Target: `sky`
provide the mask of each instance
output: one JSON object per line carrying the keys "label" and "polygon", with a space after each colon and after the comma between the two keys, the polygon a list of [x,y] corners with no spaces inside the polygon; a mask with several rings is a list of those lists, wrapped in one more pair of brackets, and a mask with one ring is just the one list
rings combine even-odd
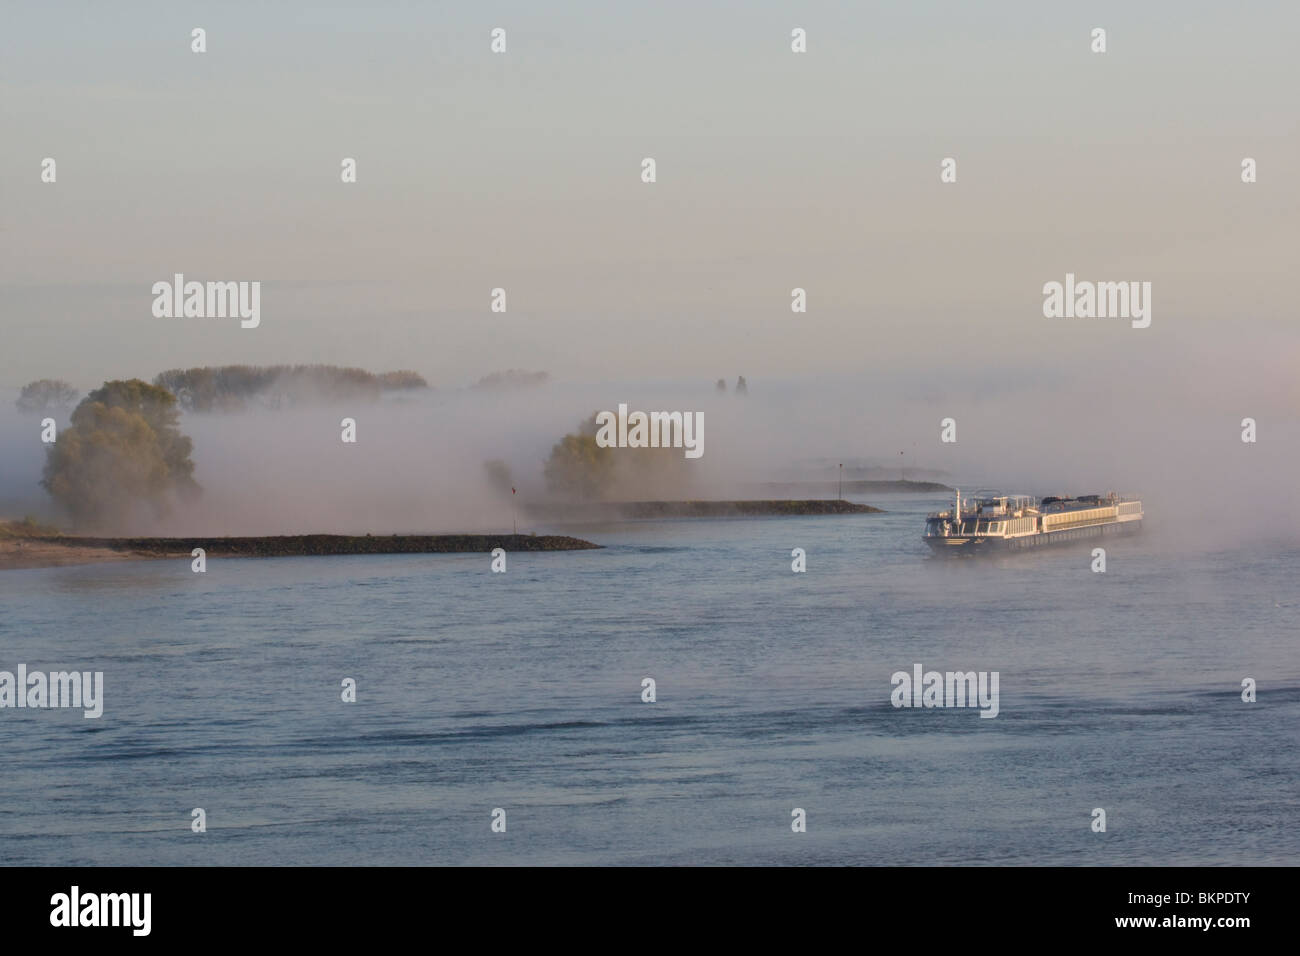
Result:
{"label": "sky", "polygon": [[[0,386],[52,374],[83,384],[202,363],[320,361],[380,368],[413,366],[435,383],[462,384],[499,367],[545,368],[562,381],[857,375],[863,370],[980,366],[1006,370],[1065,339],[1087,338],[1090,351],[1149,350],[1149,358],[1215,349],[1239,359],[1294,342],[1293,274],[1300,151],[1295,95],[1300,75],[1291,47],[1300,19],[1295,4],[599,3],[16,3],[6,4],[0,113],[3,128]],[[1153,327],[1139,331],[1109,320],[1045,320],[1041,287],[1064,276],[1153,282]],[[193,279],[262,281],[262,326],[153,318],[150,286],[179,272]],[[1242,157],[1257,159],[1259,182],[1240,182]],[[957,183],[940,183],[939,161],[957,159]],[[340,182],[342,158],[357,159],[358,182]],[[807,289],[808,312],[790,312],[792,288]],[[808,53],[790,52],[792,28],[806,29]],[[190,30],[207,30],[207,53],[190,52]],[[1107,29],[1107,53],[1090,52],[1093,27]],[[40,182],[42,158],[56,158],[57,183]],[[507,313],[490,312],[491,289],[506,289]],[[506,29],[507,52],[491,53],[490,30]],[[657,182],[641,182],[642,158],[656,158]]]}
{"label": "sky", "polygon": [[[786,431],[751,437],[792,457],[923,445],[918,464],[963,466],[955,450],[933,448],[942,414],[982,441],[981,475],[998,460],[1068,469],[1123,460],[1117,450],[1153,449],[1160,434],[1233,442],[1243,416],[1258,417],[1273,442],[1298,438],[1300,333],[1293,282],[1298,218],[1300,5],[1289,3],[794,2],[516,3],[5,2],[0,48],[0,390],[43,377],[65,378],[84,392],[104,381],[199,365],[320,363],[419,371],[438,388],[460,388],[499,368],[546,369],[558,386],[594,386],[610,409],[644,385],[686,406],[700,387],[743,374]],[[154,317],[151,286],[179,272],[194,280],[262,282],[261,325],[242,330],[237,320]],[[1151,282],[1151,327],[1135,330],[1125,318],[1045,318],[1042,286],[1070,272],[1082,280]],[[575,422],[593,411],[586,391],[553,417]],[[1089,418],[1086,450],[1061,424],[1073,415]],[[819,428],[794,440],[798,415],[819,417]],[[1242,158],[1256,159],[1258,182],[1241,182]],[[344,157],[357,160],[357,183],[340,181]],[[957,182],[940,182],[940,162],[956,159]],[[807,31],[807,53],[791,52],[792,29]],[[41,182],[43,158],[57,160],[57,182]],[[807,312],[791,312],[792,289],[806,290]],[[490,311],[494,288],[506,289],[507,312]],[[191,52],[193,28],[206,30],[206,53]],[[506,30],[506,53],[489,49],[495,27]],[[642,182],[643,158],[655,158],[657,181]],[[1095,27],[1106,29],[1107,52],[1092,52]]]}

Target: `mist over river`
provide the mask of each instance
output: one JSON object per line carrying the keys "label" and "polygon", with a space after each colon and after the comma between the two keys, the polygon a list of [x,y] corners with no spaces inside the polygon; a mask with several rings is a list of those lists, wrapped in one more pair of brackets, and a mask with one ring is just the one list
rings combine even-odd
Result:
{"label": "mist over river", "polygon": [[[1169,516],[1149,507],[1145,533],[1108,542],[1107,573],[1092,573],[1088,546],[953,563],[931,560],[920,539],[924,513],[947,504],[940,496],[878,495],[855,499],[887,509],[885,514],[786,518],[640,521],[529,530],[572,533],[607,546],[601,551],[509,554],[506,574],[491,574],[488,554],[210,560],[203,575],[182,559],[0,572],[0,669],[104,671],[103,717],[86,720],[80,710],[7,709],[0,714],[0,862],[8,864],[1228,864],[1292,864],[1300,857],[1298,549],[1294,544],[1186,541]],[[1000,712],[987,720],[975,709],[908,709],[891,706],[891,674],[913,669],[999,671]],[[791,549],[807,551],[807,573],[791,573]],[[807,833],[791,832],[791,809],[806,810]],[[192,809],[206,810],[207,833],[191,833]],[[506,833],[491,832],[493,808],[507,811]],[[356,679],[356,703],[341,701],[343,678]],[[1245,677],[1258,681],[1257,702],[1242,702]],[[644,677],[655,679],[657,701],[641,702]],[[1107,811],[1106,833],[1090,829],[1096,807]]]}

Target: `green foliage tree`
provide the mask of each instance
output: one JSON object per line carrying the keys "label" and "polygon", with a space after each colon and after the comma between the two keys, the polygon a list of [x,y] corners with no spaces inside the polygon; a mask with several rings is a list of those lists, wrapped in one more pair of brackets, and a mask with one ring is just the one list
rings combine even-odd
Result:
{"label": "green foliage tree", "polygon": [[20,412],[41,414],[48,411],[69,408],[76,403],[78,392],[68,383],[60,380],[42,379],[27,384],[21,389],[19,397],[15,403]]}
{"label": "green foliage tree", "polygon": [[193,478],[192,441],[180,432],[175,397],[164,389],[137,379],[111,382],[87,395],[72,413],[70,427],[63,430],[49,450],[41,484],[80,526],[104,525],[136,504],[147,504],[160,514],[166,513],[176,497],[189,498],[201,490]]}
{"label": "green foliage tree", "polygon": [[554,447],[543,469],[548,489],[551,493],[566,497],[581,499],[600,499],[612,488],[615,471],[614,449],[599,447],[596,442],[596,417],[594,413],[580,425],[577,432],[565,435]]}
{"label": "green foliage tree", "polygon": [[566,435],[553,448],[544,470],[548,489],[552,494],[579,500],[606,500],[675,499],[688,491],[691,484],[690,465],[679,448],[628,448],[600,447],[595,440],[598,431],[594,413],[573,433]]}

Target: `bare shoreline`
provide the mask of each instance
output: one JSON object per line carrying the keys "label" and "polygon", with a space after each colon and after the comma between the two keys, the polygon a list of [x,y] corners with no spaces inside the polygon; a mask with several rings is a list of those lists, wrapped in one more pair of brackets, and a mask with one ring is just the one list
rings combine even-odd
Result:
{"label": "bare shoreline", "polygon": [[[171,556],[160,554],[139,554],[73,544],[61,544],[39,539],[0,539],[0,571],[64,566],[84,564],[160,558]],[[190,552],[181,552],[173,556],[188,556]]]}
{"label": "bare shoreline", "polygon": [[351,536],[353,535],[320,535],[165,538],[99,538],[64,536],[39,536],[0,538],[0,570],[37,568],[118,561],[175,558],[190,559],[195,548],[203,549],[206,557],[267,557],[431,553],[485,553],[499,547],[509,552],[583,550],[600,548],[597,544],[569,536],[520,534],[488,535],[472,534]]}
{"label": "bare shoreline", "polygon": [[[582,539],[561,535],[505,534],[367,535],[320,534],[234,537],[99,537],[64,535],[38,525],[7,523],[0,538],[0,570],[23,569],[148,559],[191,559],[194,549],[203,549],[206,557],[274,557],[422,553],[486,553],[500,547],[508,552],[584,550],[602,547]],[[784,500],[714,500],[603,502],[554,505],[549,508],[528,508],[530,515],[561,520],[588,519],[742,518],[881,513],[879,508],[838,499]]]}

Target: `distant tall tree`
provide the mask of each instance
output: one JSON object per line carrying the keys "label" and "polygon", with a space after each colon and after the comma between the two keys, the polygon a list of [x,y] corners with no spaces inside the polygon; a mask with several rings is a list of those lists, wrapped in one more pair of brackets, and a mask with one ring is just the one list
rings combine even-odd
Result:
{"label": "distant tall tree", "polygon": [[739,376],[735,389],[735,393],[739,395],[747,395],[747,384],[745,379],[743,376]]}
{"label": "distant tall tree", "polygon": [[128,509],[143,502],[159,513],[166,513],[176,496],[189,497],[201,490],[193,478],[192,441],[180,432],[175,397],[163,388],[135,379],[127,381],[112,381],[87,395],[72,413],[70,427],[62,431],[49,450],[41,484],[61,506],[67,510],[78,525],[94,526],[110,524]]}
{"label": "distant tall tree", "polygon": [[43,413],[72,407],[77,401],[78,393],[69,383],[60,380],[42,379],[27,384],[21,390],[19,397],[15,403],[19,411],[25,413]]}
{"label": "distant tall tree", "polygon": [[720,393],[725,393],[727,390],[727,386],[724,378],[719,378],[716,383],[716,391]]}

